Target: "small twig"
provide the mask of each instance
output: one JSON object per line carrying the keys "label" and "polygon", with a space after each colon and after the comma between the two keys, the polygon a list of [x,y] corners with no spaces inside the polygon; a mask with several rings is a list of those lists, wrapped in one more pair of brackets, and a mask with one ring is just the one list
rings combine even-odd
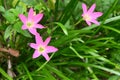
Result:
{"label": "small twig", "polygon": [[0,48],[0,51],[3,52],[9,53],[13,56],[18,57],[19,55],[19,51],[17,50],[15,50],[11,48],[8,49],[4,48]]}
{"label": "small twig", "polygon": [[8,66],[8,70],[7,71],[8,75],[12,77],[12,78],[15,77],[16,77],[16,75],[12,70],[12,65],[11,60],[9,55],[8,57],[8,62],[7,60]]}

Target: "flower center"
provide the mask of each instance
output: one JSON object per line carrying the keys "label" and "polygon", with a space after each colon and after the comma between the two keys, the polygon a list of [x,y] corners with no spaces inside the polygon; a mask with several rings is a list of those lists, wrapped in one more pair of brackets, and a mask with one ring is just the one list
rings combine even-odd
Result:
{"label": "flower center", "polygon": [[39,48],[39,52],[44,52],[45,50],[45,48],[40,46]]}
{"label": "flower center", "polygon": [[85,14],[83,17],[84,20],[90,21],[91,19],[90,15],[89,14]]}
{"label": "flower center", "polygon": [[27,22],[27,27],[29,27],[29,28],[33,26],[35,24],[32,22]]}

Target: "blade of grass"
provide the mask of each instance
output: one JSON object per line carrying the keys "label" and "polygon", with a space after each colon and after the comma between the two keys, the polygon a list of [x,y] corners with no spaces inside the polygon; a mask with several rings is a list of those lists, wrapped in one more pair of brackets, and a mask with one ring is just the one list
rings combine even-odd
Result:
{"label": "blade of grass", "polygon": [[[50,61],[46,61],[45,63],[41,65],[37,62],[35,63],[39,66],[41,66],[35,71],[39,71]],[[53,54],[50,56],[50,60],[54,55],[56,53],[51,53]]]}
{"label": "blade of grass", "polygon": [[92,75],[94,79],[95,80],[99,80],[95,74],[94,74],[93,70],[89,67],[87,67],[88,70]]}
{"label": "blade of grass", "polygon": [[120,76],[120,72],[114,70],[104,67],[96,65],[91,65],[91,66],[105,71],[109,72],[113,74],[117,74],[116,75]]}
{"label": "blade of grass", "polygon": [[33,79],[29,71],[24,63],[22,63],[23,66],[30,80],[34,80]]}
{"label": "blade of grass", "polygon": [[104,38],[100,38],[93,40],[88,41],[85,43],[90,43],[100,41],[105,41],[115,39],[112,37],[104,37],[106,38],[102,37]]}
{"label": "blade of grass", "polygon": [[55,68],[49,65],[47,65],[45,66],[49,68],[48,69],[52,72],[53,72],[58,75],[58,76],[62,78],[62,80],[70,80],[68,77],[64,76],[64,74]]}
{"label": "blade of grass", "polygon": [[71,45],[69,48],[81,59],[85,58],[79,54]]}
{"label": "blade of grass", "polygon": [[79,0],[71,0],[65,8],[60,18],[61,19],[59,19],[62,24],[65,24],[72,14],[73,11],[74,13],[74,10],[77,5]]}
{"label": "blade of grass", "polygon": [[109,26],[103,26],[105,25],[101,26],[106,29],[107,29],[111,30],[120,34],[120,30],[114,28]]}
{"label": "blade of grass", "polygon": [[[106,12],[105,16],[102,17],[104,17],[102,23],[101,21],[101,25],[103,25],[110,14],[112,13],[116,6],[119,0],[115,0],[107,12]],[[98,28],[97,29],[94,33],[93,35],[94,35],[100,30],[101,26]]]}
{"label": "blade of grass", "polygon": [[58,10],[59,0],[56,0],[55,7],[55,15],[54,13],[55,17],[55,22],[57,19],[57,17],[59,13],[58,14]]}
{"label": "blade of grass", "polygon": [[80,62],[65,62],[61,63],[58,63],[54,64],[54,65],[58,64],[57,65],[61,64],[59,65],[70,65],[74,66],[72,65],[77,66],[81,66],[88,67],[92,67],[106,71],[116,75],[120,76],[120,72],[116,71],[115,70],[104,67],[92,64]]}
{"label": "blade of grass", "polygon": [[114,0],[113,4],[111,6],[108,10],[109,11],[105,11],[107,12],[103,15],[104,18],[102,19],[104,19],[102,23],[106,22],[105,21],[108,17],[113,11],[116,7],[117,4],[119,0]]}
{"label": "blade of grass", "polygon": [[[120,68],[120,66],[112,62],[109,59],[107,59],[101,56],[99,54],[97,54],[97,51],[93,49],[90,48],[85,50],[87,54],[88,53],[91,54],[92,56],[97,56],[98,57],[97,59],[98,59],[104,62],[106,62],[112,65],[114,65],[115,67]],[[99,57],[98,57],[99,56]]]}
{"label": "blade of grass", "polygon": [[[78,36],[79,34],[82,34],[82,33],[91,33],[91,31],[90,30],[72,30],[72,31],[68,31],[68,33],[70,35],[66,36],[65,34],[64,36],[60,37],[61,38],[52,43],[51,41],[51,44],[55,46],[59,46],[59,45],[65,45],[65,43],[72,41],[72,39],[73,39]],[[63,44],[64,43],[64,44]]]}
{"label": "blade of grass", "polygon": [[60,27],[63,31],[65,35],[68,35],[68,32],[66,28],[62,23],[58,22],[54,22],[55,25],[56,23],[59,27],[60,25]]}
{"label": "blade of grass", "polygon": [[0,69],[0,73],[9,80],[13,80],[1,67]]}

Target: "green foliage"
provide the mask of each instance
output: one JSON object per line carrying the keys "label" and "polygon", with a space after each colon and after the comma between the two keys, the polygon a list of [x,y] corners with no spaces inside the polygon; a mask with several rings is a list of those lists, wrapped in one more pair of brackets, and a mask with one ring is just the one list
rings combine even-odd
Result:
{"label": "green foliage", "polygon": [[[120,37],[119,39],[120,33],[120,26],[119,28],[120,22],[120,1],[118,0],[0,0],[0,48],[8,49],[10,48],[18,50],[20,53],[19,57],[14,57],[14,56],[10,54],[0,50],[0,79],[3,80],[7,79],[10,80],[119,80],[120,78]],[[51,36],[52,38],[50,44],[51,45],[53,45],[59,49],[56,53],[49,54],[49,55],[51,59],[50,61],[45,61],[45,59],[41,56],[35,59],[32,59],[33,49],[29,47],[28,43],[34,42],[34,36],[30,34],[27,30],[21,30],[22,24],[18,16],[20,14],[28,15],[28,11],[32,6],[37,15],[37,13],[43,13],[44,15],[43,19],[39,23],[47,27],[41,30],[38,29],[38,31],[43,37],[44,41],[46,37]],[[82,8],[81,4],[85,2],[89,8],[93,3],[96,3],[96,7],[95,11],[99,11],[103,12],[103,16],[98,19],[98,20],[101,24],[100,26],[93,24],[91,26],[87,26],[87,24],[81,19],[82,17]],[[16,76],[13,78],[8,75],[11,73],[7,73],[8,68],[6,67],[10,64],[7,63],[9,55],[12,63],[12,69],[11,69]]]}
{"label": "green foliage", "polygon": [[22,23],[20,22],[18,22],[14,24],[13,27],[14,31],[15,31],[27,37],[31,37],[29,38],[33,37],[29,34],[30,33],[26,31],[21,29]]}

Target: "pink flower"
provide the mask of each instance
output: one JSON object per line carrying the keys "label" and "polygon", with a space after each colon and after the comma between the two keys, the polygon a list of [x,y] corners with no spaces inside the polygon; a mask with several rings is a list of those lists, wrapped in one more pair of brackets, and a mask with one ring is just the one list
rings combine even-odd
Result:
{"label": "pink flower", "polygon": [[48,46],[48,42],[49,43],[51,39],[49,36],[43,43],[42,37],[38,34],[36,34],[35,37],[36,41],[36,45],[35,43],[30,43],[30,47],[34,48],[35,50],[34,55],[33,53],[33,58],[36,58],[40,56],[40,55],[44,56],[47,61],[51,60],[50,59],[48,55],[48,53],[56,52],[58,49],[52,46]]}
{"label": "pink flower", "polygon": [[96,19],[101,16],[102,16],[103,13],[101,12],[94,12],[94,10],[96,6],[96,4],[93,4],[87,12],[87,8],[86,4],[82,3],[83,14],[82,15],[83,18],[90,27],[91,23],[91,22],[98,25],[100,24]]}
{"label": "pink flower", "polygon": [[37,23],[42,19],[43,15],[44,14],[39,14],[35,15],[33,9],[31,8],[28,13],[28,18],[25,18],[27,17],[22,14],[19,15],[20,20],[24,23],[23,24],[22,29],[24,30],[28,29],[30,33],[34,34],[34,36],[37,32],[36,28],[40,28],[41,29],[45,27],[40,24]]}

